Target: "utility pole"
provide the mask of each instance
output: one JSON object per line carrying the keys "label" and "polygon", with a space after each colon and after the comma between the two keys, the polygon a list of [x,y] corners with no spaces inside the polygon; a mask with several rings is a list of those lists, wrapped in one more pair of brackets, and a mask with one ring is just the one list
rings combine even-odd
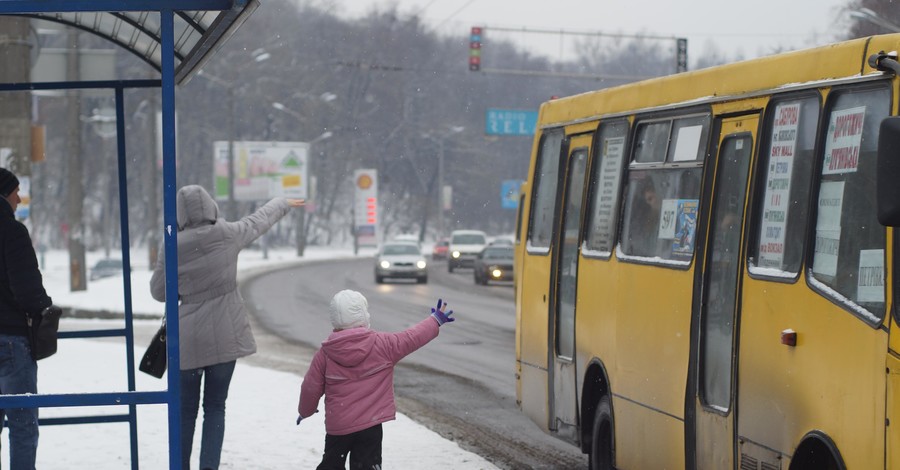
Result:
{"label": "utility pole", "polygon": [[[0,92],[0,148],[8,149],[9,155],[6,162],[0,162],[5,167],[21,178],[31,176],[31,95],[27,92]],[[0,17],[0,83],[22,83],[30,81],[31,59],[31,46],[28,39],[30,20],[26,18],[10,17]]]}
{"label": "utility pole", "polygon": [[[83,202],[84,194],[82,182],[81,133],[80,111],[81,105],[81,90],[72,89],[67,91],[67,145],[68,165],[67,179],[68,187],[68,238],[70,265],[70,291],[82,291],[87,289],[86,275],[83,218]],[[78,44],[78,30],[69,27],[68,31],[66,69],[66,78],[70,81],[78,81],[80,76],[80,62]]]}

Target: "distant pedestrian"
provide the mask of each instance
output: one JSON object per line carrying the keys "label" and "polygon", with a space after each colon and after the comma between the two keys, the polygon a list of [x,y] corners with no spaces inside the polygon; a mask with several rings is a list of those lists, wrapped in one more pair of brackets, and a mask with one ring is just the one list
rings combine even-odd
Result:
{"label": "distant pedestrian", "polygon": [[[237,260],[240,251],[266,232],[293,208],[305,204],[301,199],[274,198],[252,214],[232,223],[219,218],[217,204],[203,187],[189,184],[179,190],[176,199],[178,234],[177,238],[178,250],[179,336],[180,354],[182,468],[189,470],[193,439],[200,400],[201,381],[205,375],[202,404],[204,411],[199,468],[216,470],[219,466],[225,427],[225,403],[237,359],[256,353],[256,345],[250,326],[247,312],[237,288]],[[152,296],[159,301],[165,301],[165,256],[159,256],[150,283]]]}
{"label": "distant pedestrian", "polygon": [[[21,200],[19,196],[19,179],[7,169],[0,168],[0,220],[0,394],[37,394],[37,363],[32,354],[27,321],[27,314],[38,314],[48,308],[56,308],[44,289],[42,277],[29,233],[26,227],[15,219],[15,212]],[[0,424],[5,414],[9,428],[10,454],[10,468],[17,470],[34,470],[39,433],[37,408],[23,409],[17,408],[0,410]]]}
{"label": "distant pedestrian", "polygon": [[316,412],[320,398],[325,396],[325,446],[323,458],[317,470],[344,469],[348,454],[351,469],[377,470],[381,468],[382,456],[382,423],[395,419],[396,411],[393,387],[393,368],[401,359],[437,337],[441,325],[454,321],[451,311],[444,312],[447,304],[439,300],[429,317],[406,330],[396,333],[377,332],[370,329],[367,299],[357,291],[343,290],[334,295],[330,305],[330,319],[334,330],[315,354],[301,386],[298,424]]}

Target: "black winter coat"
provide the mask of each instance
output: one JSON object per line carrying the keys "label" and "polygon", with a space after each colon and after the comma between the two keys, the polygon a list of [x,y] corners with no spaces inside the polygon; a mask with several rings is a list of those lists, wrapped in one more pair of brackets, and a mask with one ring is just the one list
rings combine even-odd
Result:
{"label": "black winter coat", "polygon": [[11,205],[3,198],[0,202],[0,334],[27,335],[26,312],[32,313],[41,311],[52,304],[52,300],[47,294],[43,286],[36,256],[28,230],[23,224],[16,220]]}

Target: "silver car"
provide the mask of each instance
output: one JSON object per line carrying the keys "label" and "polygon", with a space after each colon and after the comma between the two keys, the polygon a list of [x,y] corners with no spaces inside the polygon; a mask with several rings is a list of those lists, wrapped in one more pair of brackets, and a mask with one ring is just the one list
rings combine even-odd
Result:
{"label": "silver car", "polygon": [[410,242],[388,242],[383,245],[376,256],[374,273],[376,283],[380,284],[384,282],[386,278],[414,278],[419,283],[426,284],[428,279],[427,264],[425,258],[422,254],[418,244]]}

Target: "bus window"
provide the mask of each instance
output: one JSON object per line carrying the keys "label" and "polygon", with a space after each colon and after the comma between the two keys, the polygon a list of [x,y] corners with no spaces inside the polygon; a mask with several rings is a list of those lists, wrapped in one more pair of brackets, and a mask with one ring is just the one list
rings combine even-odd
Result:
{"label": "bus window", "polygon": [[672,121],[666,120],[662,121],[645,123],[640,124],[637,130],[633,161],[637,163],[661,163],[665,160],[666,152],[669,140],[669,133]]}
{"label": "bus window", "polygon": [[560,158],[562,150],[563,140],[562,132],[548,132],[543,137],[539,153],[534,178],[529,226],[528,247],[549,249],[552,236],[559,174]]}
{"label": "bus window", "polygon": [[709,238],[710,243],[704,299],[705,308],[701,321],[701,352],[702,356],[701,391],[705,404],[724,412],[730,409],[733,359],[733,338],[736,300],[739,290],[738,286],[741,234],[750,158],[753,142],[749,133],[735,137],[728,137],[723,141],[719,158]]}
{"label": "bus window", "polygon": [[815,244],[811,266],[811,283],[825,294],[831,296],[873,325],[881,322],[885,313],[884,265],[885,229],[877,222],[875,196],[877,142],[880,122],[889,114],[890,93],[887,88],[835,92],[830,99],[823,145],[824,151],[816,209]]}
{"label": "bus window", "polygon": [[[687,265],[693,257],[702,170],[702,157],[706,151],[709,129],[709,115],[672,119],[673,138],[668,139],[667,160],[664,164],[647,166],[633,159],[629,173],[620,246],[622,255],[675,261],[679,264]],[[635,152],[644,146],[636,142]],[[639,131],[635,139],[642,139],[643,135]]]}
{"label": "bus window", "polygon": [[611,253],[616,227],[621,180],[628,128],[628,121],[618,121],[600,125],[599,135],[595,149],[596,153],[591,172],[591,191],[589,212],[588,233],[586,234],[584,254],[589,255],[595,252],[597,256],[607,256]]}
{"label": "bus window", "polygon": [[752,274],[794,278],[799,273],[805,244],[805,231],[807,226],[809,193],[817,125],[820,105],[817,97],[773,101],[769,106],[763,133],[764,140],[760,148],[761,159],[760,166],[766,176],[762,199],[757,207],[756,216],[758,230],[750,247],[749,268]]}

